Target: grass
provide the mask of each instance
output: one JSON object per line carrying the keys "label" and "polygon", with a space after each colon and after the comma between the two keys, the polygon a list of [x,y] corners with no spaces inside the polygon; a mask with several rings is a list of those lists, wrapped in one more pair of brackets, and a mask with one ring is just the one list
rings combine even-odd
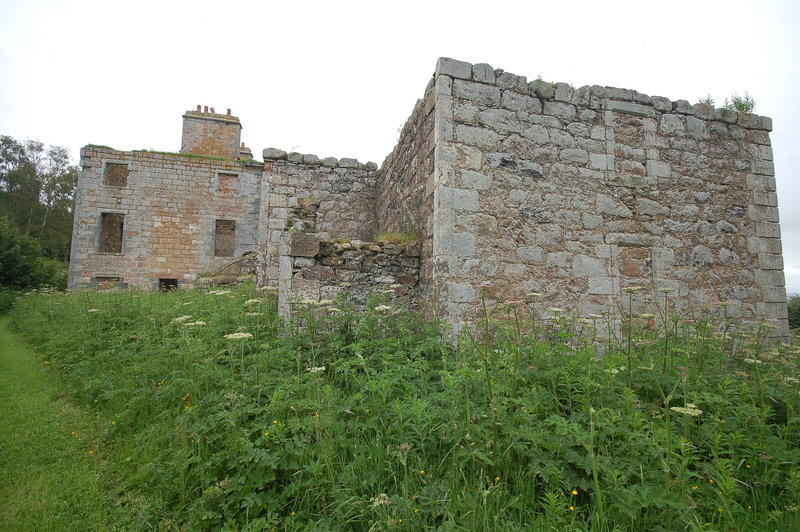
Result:
{"label": "grass", "polygon": [[7,330],[8,318],[0,317],[0,400],[3,406],[0,410],[0,501],[0,526],[5,530],[80,530],[109,528],[113,521],[113,502],[109,498],[100,479],[102,475],[102,459],[97,447],[95,426],[87,412],[65,396],[65,388],[56,375],[44,373],[38,357]]}
{"label": "grass", "polygon": [[[800,388],[797,349],[768,347],[762,330],[747,332],[719,308],[675,313],[668,293],[654,303],[636,292],[624,295],[619,327],[605,327],[612,314],[583,319],[533,301],[486,308],[483,323],[466,330],[455,344],[446,342],[443,328],[395,308],[391,293],[372,297],[367,312],[352,312],[339,303],[311,305],[290,324],[277,318],[275,297],[244,285],[229,290],[58,294],[30,294],[11,311],[14,327],[36,346],[48,374],[66,385],[74,408],[93,415],[98,428],[95,446],[105,462],[100,481],[114,486],[114,526],[133,529],[344,530],[797,530],[800,484]],[[68,425],[56,430],[69,436]]]}

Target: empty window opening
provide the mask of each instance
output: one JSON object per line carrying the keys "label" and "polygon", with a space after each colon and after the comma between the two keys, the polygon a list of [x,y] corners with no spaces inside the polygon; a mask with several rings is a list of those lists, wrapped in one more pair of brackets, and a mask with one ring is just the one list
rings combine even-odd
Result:
{"label": "empty window opening", "polygon": [[159,278],[158,284],[159,290],[164,291],[169,291],[177,289],[178,285],[178,280],[174,278]]}
{"label": "empty window opening", "polygon": [[104,184],[112,186],[125,187],[127,184],[127,180],[129,172],[129,168],[127,164],[121,163],[106,163],[104,169]]}
{"label": "empty window opening", "polygon": [[97,290],[100,291],[111,290],[116,288],[120,288],[121,284],[120,281],[120,277],[116,276],[96,276],[95,279],[95,285]]}
{"label": "empty window opening", "polygon": [[122,253],[122,241],[125,215],[117,213],[101,213],[100,252],[111,253]]}
{"label": "empty window opening", "polygon": [[214,255],[217,257],[234,257],[236,221],[232,220],[216,220],[214,247]]}
{"label": "empty window opening", "polygon": [[236,193],[237,191],[238,174],[220,173],[218,175],[218,191],[226,193]]}

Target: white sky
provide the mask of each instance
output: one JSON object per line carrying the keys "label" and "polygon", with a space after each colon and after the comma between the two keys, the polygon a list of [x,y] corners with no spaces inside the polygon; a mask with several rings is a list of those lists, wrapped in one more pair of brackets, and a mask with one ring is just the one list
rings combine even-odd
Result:
{"label": "white sky", "polygon": [[437,57],[446,56],[474,63],[483,62],[519,75],[581,85],[609,85],[692,102],[711,94],[719,107],[730,94],[748,92],[757,100],[757,113],[774,118],[772,131],[788,293],[800,293],[800,208],[794,204],[800,197],[800,34],[800,2],[786,1],[553,2],[489,0],[369,2],[329,1],[245,2],[142,0],[136,2],[92,1],[0,0],[0,133],[20,139],[31,138],[70,148],[77,163],[79,147],[92,142],[122,149],[180,150],[181,114],[201,103],[224,113],[227,107],[243,121],[242,137],[258,159],[265,147],[381,163],[393,148],[402,127],[433,72]]}

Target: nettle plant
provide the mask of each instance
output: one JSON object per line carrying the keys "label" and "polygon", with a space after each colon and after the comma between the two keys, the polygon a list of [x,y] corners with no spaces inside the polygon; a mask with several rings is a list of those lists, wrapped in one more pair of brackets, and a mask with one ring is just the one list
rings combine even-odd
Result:
{"label": "nettle plant", "polygon": [[522,301],[483,306],[481,318],[451,343],[445,326],[404,310],[389,290],[370,294],[365,311],[353,311],[345,301],[298,300],[291,321],[278,318],[275,294],[246,285],[220,289],[157,293],[127,292],[29,295],[12,310],[12,321],[40,350],[49,370],[64,378],[75,402],[97,416],[98,432],[77,439],[107,466],[107,486],[130,517],[119,527],[251,530],[370,529],[514,530],[791,529],[797,521],[800,484],[800,385],[797,347],[769,345],[766,324],[752,331],[728,316],[725,306],[676,311],[669,290],[650,295],[632,286],[612,309],[586,318],[551,306],[537,293]]}

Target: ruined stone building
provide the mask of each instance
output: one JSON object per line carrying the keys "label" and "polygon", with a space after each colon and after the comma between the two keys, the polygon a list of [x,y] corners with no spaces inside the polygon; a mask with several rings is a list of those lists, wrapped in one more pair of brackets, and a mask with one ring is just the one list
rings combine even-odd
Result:
{"label": "ruined stone building", "polygon": [[[283,296],[330,297],[363,285],[388,285],[453,322],[479,314],[481,292],[489,304],[520,298],[537,291],[547,303],[587,315],[613,308],[625,287],[636,285],[652,294],[667,287],[677,307],[727,303],[729,315],[773,322],[781,335],[788,329],[787,310],[769,118],[615,88],[534,81],[492,67],[442,58],[384,165],[264,149],[261,163],[241,144],[238,118],[199,109],[185,113],[181,153],[122,151],[96,146],[82,148],[69,286],[193,286],[200,275],[215,270],[249,250],[258,252],[258,285],[279,284]],[[376,244],[371,242],[378,231],[417,231],[418,245]]]}

